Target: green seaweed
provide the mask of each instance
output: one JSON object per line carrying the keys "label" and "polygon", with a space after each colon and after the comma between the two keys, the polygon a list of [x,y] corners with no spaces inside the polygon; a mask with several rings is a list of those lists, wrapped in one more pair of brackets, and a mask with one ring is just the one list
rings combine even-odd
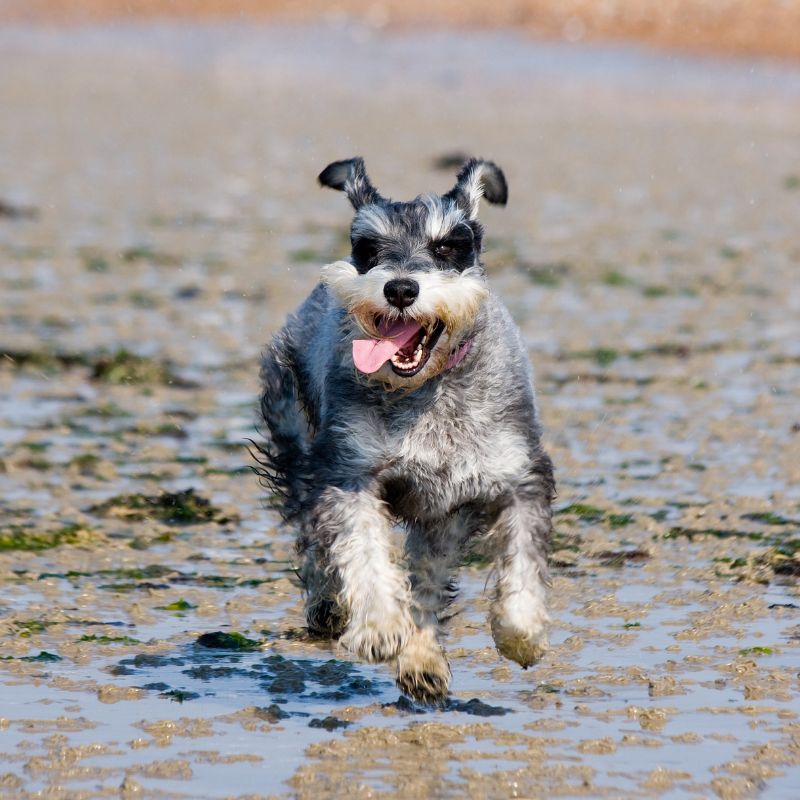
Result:
{"label": "green seaweed", "polygon": [[649,285],[642,288],[642,293],[644,297],[651,299],[661,298],[669,295],[671,292],[670,288],[662,285]]}
{"label": "green seaweed", "polygon": [[254,710],[254,714],[257,718],[274,724],[280,721],[291,717],[290,713],[284,710],[278,705],[274,703],[267,707],[256,707]]}
{"label": "green seaweed", "polygon": [[560,529],[555,529],[552,534],[551,545],[553,551],[566,550],[574,552],[579,552],[582,544],[582,540],[580,536],[576,534],[566,532]]}
{"label": "green seaweed", "polygon": [[151,310],[156,308],[161,304],[161,300],[157,296],[152,293],[138,290],[130,292],[126,297],[129,304],[135,307],[147,310]]}
{"label": "green seaweed", "polygon": [[76,471],[80,476],[106,480],[108,476],[103,467],[109,468],[108,463],[94,453],[83,453],[70,459],[69,467]]}
{"label": "green seaweed", "polygon": [[772,648],[764,646],[756,646],[752,647],[746,648],[739,650],[739,655],[745,656],[752,655],[773,655],[774,651]]}
{"label": "green seaweed", "polygon": [[209,468],[202,470],[202,475],[205,476],[220,475],[233,477],[252,473],[252,467],[248,466],[241,466],[227,469],[223,468]]}
{"label": "green seaweed", "polygon": [[352,723],[348,721],[342,720],[333,716],[328,716],[324,718],[314,718],[308,723],[308,727],[313,728],[323,729],[330,732],[349,727]]}
{"label": "green seaweed", "polygon": [[172,266],[180,263],[180,259],[173,255],[157,251],[150,244],[139,244],[127,248],[121,251],[120,256],[124,262],[133,263],[140,261],[146,261],[157,265]]}
{"label": "green seaweed", "polygon": [[548,287],[557,287],[561,282],[570,272],[570,265],[565,262],[552,262],[539,264],[523,265],[523,268],[529,280],[536,285]]}
{"label": "green seaweed", "polygon": [[85,417],[97,417],[106,419],[131,417],[133,415],[121,407],[113,401],[109,401],[95,406],[91,406],[80,411],[78,415]]}
{"label": "green seaweed", "polygon": [[16,620],[13,624],[19,631],[20,638],[30,638],[32,635],[45,632],[47,628],[56,623],[44,620]]}
{"label": "green seaweed", "polygon": [[776,526],[782,526],[800,524],[798,521],[789,519],[773,512],[751,512],[740,515],[742,519],[767,525]]}
{"label": "green seaweed", "polygon": [[156,520],[173,525],[191,525],[209,522],[224,524],[239,519],[234,515],[225,515],[208,500],[196,494],[193,487],[183,491],[174,493],[164,492],[158,495],[131,494],[117,495],[104,502],[91,507],[88,511],[98,516],[123,518],[131,521]]}
{"label": "green seaweed", "polygon": [[159,697],[169,698],[171,701],[181,703],[199,698],[200,697],[200,693],[177,689],[169,689],[171,690],[164,691],[160,693]]}
{"label": "green seaweed", "polygon": [[75,544],[85,541],[91,533],[85,526],[78,524],[72,524],[50,531],[39,531],[28,527],[15,525],[0,527],[0,552],[7,551],[40,551],[54,548],[67,544]]}
{"label": "green seaweed", "polygon": [[91,378],[96,381],[113,384],[156,384],[181,386],[186,385],[172,371],[169,365],[162,361],[152,358],[134,354],[123,348],[111,353],[101,355],[95,359],[92,365]]}
{"label": "green seaweed", "polygon": [[0,350],[0,359],[19,369],[29,369],[48,373],[83,367],[89,367],[92,380],[113,384],[158,384],[169,385],[181,388],[193,388],[195,384],[184,380],[175,375],[170,365],[164,361],[134,354],[123,348],[112,352],[78,353],[58,352],[50,349],[32,350]]}
{"label": "green seaweed", "polygon": [[164,606],[157,606],[156,608],[160,610],[173,611],[185,611],[194,609],[198,607],[182,598],[180,599]]}
{"label": "green seaweed", "polygon": [[571,515],[579,517],[582,520],[588,522],[596,522],[602,520],[605,515],[605,511],[597,507],[583,503],[573,503],[565,507],[557,510],[556,509],[555,514],[560,515]]}
{"label": "green seaweed", "polygon": [[82,642],[92,642],[100,644],[141,644],[141,640],[126,636],[111,636],[101,635],[101,636],[85,634],[77,641]]}
{"label": "green seaweed", "polygon": [[629,562],[646,560],[650,558],[650,554],[639,548],[628,550],[612,550],[596,553],[595,557],[599,559],[604,567],[622,567]]}
{"label": "green seaweed", "polygon": [[609,286],[616,287],[624,287],[634,285],[634,282],[623,273],[613,269],[606,272],[603,277],[603,283]]}
{"label": "green seaweed", "polygon": [[101,590],[108,591],[119,594],[126,594],[140,590],[146,590],[150,591],[163,590],[170,588],[168,584],[156,584],[149,582],[124,582],[120,583],[115,583],[99,585],[97,588]]}
{"label": "green seaweed", "polygon": [[633,523],[636,520],[632,514],[609,513],[606,518],[606,520],[609,524],[611,528],[615,529],[626,526]]}
{"label": "green seaweed", "polygon": [[291,261],[295,263],[311,263],[318,262],[322,263],[323,259],[315,250],[309,247],[303,247],[292,251],[289,255]]}
{"label": "green seaweed", "polygon": [[757,532],[753,532],[714,528],[696,529],[687,528],[682,526],[674,526],[666,533],[663,538],[668,539],[687,538],[691,541],[700,536],[711,536],[720,539],[738,538],[759,541],[763,539],[763,534]]}
{"label": "green seaweed", "polygon": [[41,651],[37,656],[28,656],[20,658],[20,661],[37,663],[44,662],[57,662],[63,660],[62,657],[47,651]]}
{"label": "green seaweed", "polygon": [[56,352],[48,349],[36,350],[5,350],[0,351],[0,359],[15,367],[46,372],[54,372],[60,369],[69,369],[88,365],[89,359],[85,354]]}
{"label": "green seaweed", "polygon": [[110,271],[110,265],[107,259],[100,255],[89,255],[84,258],[84,266],[87,271],[98,273],[106,273]]}
{"label": "green seaweed", "polygon": [[48,471],[53,467],[53,463],[42,457],[32,457],[23,460],[19,463],[21,467],[31,469],[38,471]]}
{"label": "green seaweed", "polygon": [[726,244],[720,247],[719,251],[719,255],[723,258],[730,260],[734,260],[739,258],[742,254],[741,250],[731,245]]}
{"label": "green seaweed", "polygon": [[217,631],[203,634],[196,640],[196,644],[201,647],[211,649],[229,650],[238,651],[252,651],[261,649],[262,641],[250,639],[238,632],[225,632]]}
{"label": "green seaweed", "polygon": [[46,451],[50,446],[50,442],[45,441],[43,442],[23,442],[20,446],[32,452],[41,453]]}
{"label": "green seaweed", "polygon": [[708,345],[701,347],[690,348],[689,345],[678,342],[666,342],[653,345],[637,350],[630,351],[629,357],[635,360],[650,357],[674,357],[683,359],[688,357],[694,352],[712,352],[718,348],[715,346]]}
{"label": "green seaweed", "polygon": [[85,571],[49,572],[39,574],[38,579],[58,578],[70,580],[85,577],[110,577],[139,580],[158,578],[176,573],[175,569],[159,564],[155,564],[144,567],[107,569],[92,571]]}

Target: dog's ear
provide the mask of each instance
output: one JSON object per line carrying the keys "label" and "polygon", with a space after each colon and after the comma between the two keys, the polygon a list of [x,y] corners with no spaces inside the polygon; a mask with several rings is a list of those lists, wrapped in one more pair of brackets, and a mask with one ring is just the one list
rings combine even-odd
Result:
{"label": "dog's ear", "polygon": [[372,184],[366,172],[364,161],[360,156],[354,158],[331,163],[317,176],[321,185],[345,192],[353,207],[357,210],[365,205],[382,201],[383,199]]}
{"label": "dog's ear", "polygon": [[466,211],[470,219],[476,218],[481,197],[485,197],[487,201],[493,204],[505,205],[508,198],[508,190],[506,180],[503,172],[494,162],[471,158],[464,164],[458,174],[455,187],[444,196],[454,200]]}

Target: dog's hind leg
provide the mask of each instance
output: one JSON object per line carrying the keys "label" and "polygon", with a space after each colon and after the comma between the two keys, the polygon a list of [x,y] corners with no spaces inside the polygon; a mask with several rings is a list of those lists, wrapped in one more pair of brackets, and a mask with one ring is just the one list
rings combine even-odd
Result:
{"label": "dog's hind leg", "polygon": [[339,597],[341,589],[341,584],[335,571],[331,569],[325,550],[308,543],[304,538],[300,544],[300,549],[304,551],[304,562],[300,573],[306,595],[305,612],[308,628],[312,633],[332,637],[340,636],[347,622],[346,613],[340,604]]}
{"label": "dog's hind leg", "polygon": [[301,396],[290,348],[286,339],[286,334],[282,330],[273,340],[263,358],[260,375],[262,386],[260,405],[261,414],[266,426],[266,440],[256,445],[258,452],[255,457],[259,465],[256,470],[265,484],[273,493],[270,503],[279,510],[285,520],[293,519],[300,511],[306,492],[306,478],[307,453],[311,427],[305,402]]}
{"label": "dog's hind leg", "polygon": [[546,605],[546,593],[549,580],[547,561],[552,524],[551,517],[551,505],[554,487],[549,459],[543,455],[540,465],[540,471],[530,474],[523,485],[519,486],[508,504],[501,511],[489,534],[489,540],[493,545],[497,559],[496,569],[498,577],[490,617],[492,635],[501,654],[525,667],[530,666],[540,659],[548,647],[547,626],[550,620]]}
{"label": "dog's hind leg", "polygon": [[[308,489],[309,457],[308,452],[314,420],[310,416],[313,412],[309,399],[302,396],[288,335],[285,329],[275,337],[263,359],[261,373],[263,392],[261,398],[261,412],[267,427],[268,436],[266,442],[258,445],[259,474],[273,493],[272,503],[287,521],[302,520]],[[301,536],[298,542],[298,550],[304,557],[300,575],[306,594],[306,615],[309,629],[316,634],[335,636],[343,629],[346,619],[337,599],[339,588],[335,575],[329,569],[324,548],[318,547],[313,537]]]}

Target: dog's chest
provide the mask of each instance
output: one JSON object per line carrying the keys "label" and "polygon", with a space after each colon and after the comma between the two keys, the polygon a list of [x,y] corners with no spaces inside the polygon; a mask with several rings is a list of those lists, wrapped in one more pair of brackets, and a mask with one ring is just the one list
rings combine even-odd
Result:
{"label": "dog's chest", "polygon": [[495,497],[506,492],[516,484],[524,473],[528,462],[528,444],[521,434],[497,423],[497,419],[485,407],[442,403],[423,413],[402,418],[387,433],[385,440],[384,465],[379,477],[385,488],[385,495],[398,514],[444,516],[464,504]]}

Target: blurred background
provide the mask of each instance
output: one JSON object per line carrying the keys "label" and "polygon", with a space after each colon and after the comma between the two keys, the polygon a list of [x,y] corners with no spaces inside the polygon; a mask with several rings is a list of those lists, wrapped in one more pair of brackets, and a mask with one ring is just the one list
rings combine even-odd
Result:
{"label": "blurred background", "polygon": [[225,20],[233,17],[289,22],[360,20],[379,28],[445,27],[459,29],[517,29],[535,37],[571,41],[626,40],[664,46],[730,53],[792,57],[800,56],[800,6],[791,0],[665,0],[656,4],[648,0],[510,0],[489,4],[476,0],[442,0],[438,2],[379,0],[345,0],[340,2],[268,0],[40,0],[5,0],[0,9],[5,20],[62,23],[80,23],[139,18]]}
{"label": "blurred background", "polygon": [[[320,797],[693,796],[795,798],[797,783],[800,532],[800,151],[800,3],[790,0],[519,0],[515,2],[300,2],[181,0],[0,0],[0,794],[10,797]],[[448,625],[454,696],[444,710],[415,708],[397,696],[389,667],[353,663],[333,645],[307,636],[294,568],[293,534],[266,508],[244,444],[256,431],[259,353],[316,282],[321,265],[348,254],[351,211],[343,195],[319,188],[315,178],[326,163],[361,154],[379,191],[398,199],[451,188],[458,165],[468,154],[494,159],[509,178],[509,205],[482,209],[489,280],[520,326],[536,375],[546,446],[555,461],[559,492],[553,557],[552,650],[537,668],[523,672],[498,657],[487,631],[487,565],[466,557],[458,616]]]}

